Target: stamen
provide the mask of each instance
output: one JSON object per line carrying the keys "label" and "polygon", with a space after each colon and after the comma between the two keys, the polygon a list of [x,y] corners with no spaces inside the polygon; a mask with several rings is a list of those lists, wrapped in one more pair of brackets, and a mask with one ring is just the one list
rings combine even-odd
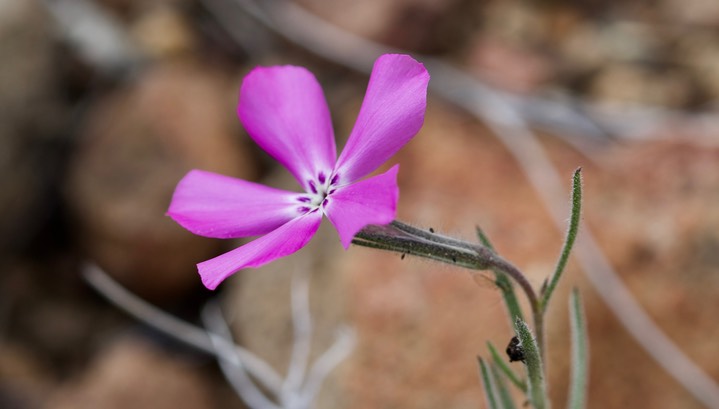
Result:
{"label": "stamen", "polygon": [[304,203],[308,203],[311,202],[311,198],[305,196],[301,196],[297,198],[297,201]]}
{"label": "stamen", "polygon": [[306,213],[310,211],[311,209],[309,207],[301,206],[302,207],[298,207],[297,209],[299,213]]}
{"label": "stamen", "polygon": [[325,174],[322,172],[321,171],[318,175],[318,181],[322,184],[324,184],[326,180],[326,178]]}
{"label": "stamen", "polygon": [[330,182],[331,185],[336,185],[339,180],[339,174],[335,174],[332,178]]}
{"label": "stamen", "polygon": [[314,182],[315,181],[310,180],[308,183],[312,192],[312,193],[317,194],[318,192],[318,191]]}
{"label": "stamen", "polygon": [[325,198],[322,202],[322,206],[327,206],[328,202],[328,198]]}

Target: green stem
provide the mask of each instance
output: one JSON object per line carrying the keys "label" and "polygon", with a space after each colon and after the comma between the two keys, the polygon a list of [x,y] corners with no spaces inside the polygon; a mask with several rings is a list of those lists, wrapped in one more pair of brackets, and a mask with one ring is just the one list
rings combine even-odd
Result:
{"label": "green stem", "polygon": [[548,400],[542,362],[542,356],[538,345],[531,331],[524,321],[518,319],[515,324],[517,336],[519,337],[520,343],[524,351],[528,382],[528,393],[529,401],[535,409],[549,409],[550,405]]}
{"label": "green stem", "polygon": [[[510,325],[511,326],[517,318],[524,319],[518,300],[516,296],[512,282],[508,276],[497,269],[492,269],[495,276],[495,285],[501,290],[505,305],[509,313]],[[495,251],[491,243],[480,227],[476,227],[476,232],[479,239],[482,244],[494,252]]]}
{"label": "green stem", "polygon": [[540,307],[542,311],[545,311],[552,295],[560,279],[565,268],[570,254],[578,233],[581,211],[582,188],[581,173],[581,167],[575,170],[573,177],[572,198],[571,215],[568,230],[562,250],[554,272],[547,286],[542,293],[541,303]]}
{"label": "green stem", "polygon": [[516,387],[522,391],[526,394],[527,390],[527,386],[525,382],[520,379],[509,366],[506,361],[505,361],[491,342],[487,342],[488,347],[494,363]]}
{"label": "green stem", "polygon": [[506,383],[499,372],[495,365],[491,365],[490,369],[494,379],[496,387],[498,400],[501,402],[503,409],[515,409],[517,405],[515,405],[511,394],[507,387]]}
{"label": "green stem", "polygon": [[570,313],[572,348],[572,364],[568,409],[582,409],[586,407],[588,379],[588,362],[589,358],[588,349],[588,338],[586,324],[583,311],[581,298],[578,289],[574,288],[570,297]]}
{"label": "green stem", "polygon": [[497,394],[495,380],[486,362],[480,357],[478,357],[478,361],[480,377],[484,388],[485,396],[487,400],[487,404],[489,409],[499,409],[500,407],[497,401]]}

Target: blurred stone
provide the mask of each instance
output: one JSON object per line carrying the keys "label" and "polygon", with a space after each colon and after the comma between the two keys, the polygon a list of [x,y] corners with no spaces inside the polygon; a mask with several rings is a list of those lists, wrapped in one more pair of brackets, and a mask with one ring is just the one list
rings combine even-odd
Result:
{"label": "blurred stone", "polygon": [[[585,216],[604,249],[638,301],[656,322],[682,350],[712,377],[719,373],[719,361],[709,357],[719,335],[715,312],[719,306],[716,290],[719,286],[719,260],[715,257],[719,235],[719,214],[716,210],[719,203],[719,149],[671,141],[657,141],[612,148],[599,158],[602,171],[585,174]],[[703,407],[657,366],[625,332],[596,299],[587,306],[592,353],[592,372],[603,380],[590,382],[590,396],[602,396],[606,407],[627,407],[698,408]]]}
{"label": "blurred stone", "polygon": [[[506,345],[512,333],[498,292],[491,287],[479,286],[465,270],[397,254],[353,246],[343,256],[334,274],[346,275],[349,314],[358,332],[359,344],[347,365],[342,382],[354,407],[427,409],[440,407],[463,408],[480,408],[484,400],[477,374],[476,355],[487,355],[486,341],[491,340],[496,345]],[[507,151],[478,124],[435,100],[430,99],[424,125],[420,133],[389,163],[400,163],[399,181],[400,191],[398,219],[412,224],[470,240],[474,238],[474,226],[481,225],[501,254],[527,273],[535,285],[551,270],[551,266],[528,268],[547,262],[546,247],[551,243],[561,243],[533,193]]]}
{"label": "blurred stone", "polygon": [[660,9],[665,19],[689,25],[715,27],[719,22],[719,3],[714,0],[662,0]]}
{"label": "blurred stone", "polygon": [[476,25],[479,18],[479,8],[477,3],[469,0],[400,0],[396,1],[374,0],[361,2],[349,0],[332,1],[318,0],[299,0],[299,4],[331,23],[362,37],[390,46],[412,51],[427,53],[445,52],[458,49],[465,41],[471,31]]}
{"label": "blurred stone", "polygon": [[548,34],[548,27],[545,13],[535,3],[518,1],[489,2],[482,10],[482,17],[481,32],[509,43],[518,45],[533,46],[542,43]]}
{"label": "blurred stone", "polygon": [[662,42],[657,33],[645,25],[621,22],[599,24],[593,21],[586,20],[574,23],[571,28],[559,42],[560,55],[565,65],[564,69],[570,72],[589,72],[594,71],[613,61],[620,61],[629,63],[655,60],[661,57],[659,52],[662,47]]}
{"label": "blurred stone", "polygon": [[50,392],[52,384],[46,373],[46,369],[37,361],[30,350],[23,346],[2,341],[0,345],[0,407],[10,409],[29,409],[38,408]]}
{"label": "blurred stone", "polygon": [[98,352],[97,356],[83,375],[68,382],[54,393],[43,407],[47,409],[116,409],[136,408],[141,409],[209,409],[214,407],[208,382],[202,378],[197,369],[191,365],[168,355],[150,345],[138,340],[125,338]]}
{"label": "blurred stone", "polygon": [[525,93],[536,92],[538,88],[550,81],[554,73],[552,64],[548,59],[539,53],[529,49],[524,49],[488,36],[484,36],[474,41],[468,54],[469,69],[477,74],[483,79],[501,88],[516,92]]}
{"label": "blurred stone", "polygon": [[132,35],[145,54],[157,58],[165,58],[186,55],[194,50],[196,40],[189,23],[177,9],[166,6],[162,7],[155,7],[140,16],[138,20],[132,25]]}
{"label": "blurred stone", "polygon": [[154,300],[172,298],[200,284],[194,264],[216,255],[220,246],[218,242],[192,235],[165,216],[175,185],[189,169],[198,168],[249,179],[255,176],[255,165],[251,154],[244,148],[238,132],[239,126],[234,112],[238,85],[235,80],[222,72],[199,65],[185,64],[161,66],[143,74],[138,83],[104,98],[89,115],[71,171],[67,193],[67,197],[79,226],[78,235],[88,255],[131,290]]}
{"label": "blurred stone", "polygon": [[0,91],[0,176],[1,184],[0,199],[0,254],[23,248],[49,217],[54,203],[49,197],[49,187],[54,180],[58,160],[57,131],[62,122],[54,54],[54,41],[50,28],[52,23],[44,9],[37,2],[21,0],[0,1]]}
{"label": "blurred stone", "polygon": [[703,92],[707,93],[710,100],[716,102],[719,98],[719,68],[719,44],[716,33],[712,30],[699,30],[687,33],[681,36],[677,40],[676,45],[677,60],[681,61],[688,66],[700,85]]}
{"label": "blurred stone", "polygon": [[155,9],[159,7],[169,7],[173,8],[182,7],[187,5],[193,0],[93,0],[98,3],[105,9],[120,17],[126,21],[130,21],[141,16],[149,10]]}
{"label": "blurred stone", "polygon": [[683,72],[675,70],[671,71],[667,70],[661,71],[647,69],[640,66],[631,64],[616,63],[605,66],[594,78],[590,87],[591,96],[595,99],[603,102],[633,104],[654,105],[665,107],[684,107],[691,101],[692,93],[692,85],[690,80]]}

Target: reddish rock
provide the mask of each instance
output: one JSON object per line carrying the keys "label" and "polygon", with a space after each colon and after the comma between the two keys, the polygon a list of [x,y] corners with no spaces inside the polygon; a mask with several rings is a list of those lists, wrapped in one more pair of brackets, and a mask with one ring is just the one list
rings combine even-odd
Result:
{"label": "reddish rock", "polygon": [[468,55],[468,68],[479,75],[479,77],[503,89],[523,93],[536,92],[542,85],[546,85],[551,79],[554,67],[546,57],[530,49],[525,49],[505,42],[499,39],[485,36],[479,38],[471,45]]}
{"label": "reddish rock", "polygon": [[238,82],[220,71],[197,65],[184,64],[161,66],[143,74],[138,82],[103,99],[89,115],[89,120],[81,135],[80,144],[71,172],[67,197],[79,226],[78,235],[89,257],[97,262],[132,291],[155,300],[174,297],[199,284],[194,264],[211,257],[219,251],[219,242],[195,236],[180,227],[165,215],[175,185],[189,169],[199,168],[250,179],[256,174],[253,156],[244,148],[234,110]]}
{"label": "reddish rock", "polygon": [[82,376],[68,382],[54,393],[43,407],[45,409],[92,409],[98,408],[109,409],[119,408],[156,409],[209,409],[214,408],[208,383],[193,365],[172,357],[154,347],[135,339],[121,339],[115,344],[99,352],[95,360]]}

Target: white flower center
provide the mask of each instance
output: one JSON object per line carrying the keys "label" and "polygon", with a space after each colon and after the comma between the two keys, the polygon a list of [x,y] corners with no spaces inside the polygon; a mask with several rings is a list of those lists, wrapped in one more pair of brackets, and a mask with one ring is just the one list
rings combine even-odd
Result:
{"label": "white flower center", "polygon": [[320,172],[315,179],[307,181],[307,193],[297,197],[297,201],[301,203],[297,210],[302,214],[320,209],[327,205],[329,198],[336,188],[339,180],[338,174],[328,178],[325,173]]}

